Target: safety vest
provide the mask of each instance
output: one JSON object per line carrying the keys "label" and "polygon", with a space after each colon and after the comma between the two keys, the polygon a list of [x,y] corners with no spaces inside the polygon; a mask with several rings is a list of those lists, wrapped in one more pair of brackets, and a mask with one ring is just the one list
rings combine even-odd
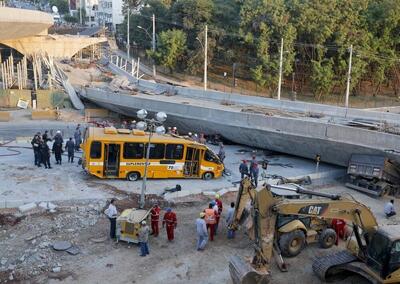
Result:
{"label": "safety vest", "polygon": [[215,224],[216,222],[215,213],[214,209],[206,209],[205,212],[205,220],[207,224]]}

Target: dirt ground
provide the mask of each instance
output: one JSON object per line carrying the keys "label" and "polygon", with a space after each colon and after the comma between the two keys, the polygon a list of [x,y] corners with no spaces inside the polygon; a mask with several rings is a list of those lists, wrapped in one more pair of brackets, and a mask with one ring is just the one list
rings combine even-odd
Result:
{"label": "dirt ground", "polygon": [[[231,283],[228,267],[229,257],[233,255],[248,257],[252,255],[252,243],[242,231],[237,232],[235,240],[227,240],[225,222],[221,221],[215,241],[208,243],[204,252],[196,252],[195,220],[200,212],[206,207],[209,198],[202,196],[189,196],[176,201],[174,208],[178,217],[178,225],[173,242],[168,242],[164,229],[158,238],[150,237],[150,256],[140,257],[137,245],[122,242],[116,243],[108,238],[109,222],[102,212],[105,206],[105,202],[83,202],[75,206],[67,205],[58,207],[55,213],[35,212],[18,221],[16,225],[0,225],[0,246],[1,256],[0,283],[151,283],[159,283],[163,281],[170,283]],[[286,259],[290,271],[282,274],[273,263],[271,267],[273,283],[281,284],[299,281],[306,283],[321,283],[311,270],[312,259],[333,251],[321,249],[316,245],[309,245],[298,257]],[[53,250],[51,244],[58,240],[67,240],[80,249],[80,254],[74,255]],[[235,192],[223,195],[224,207],[227,208],[229,203],[235,200]],[[356,278],[337,283],[363,283]],[[61,272],[51,272],[56,267],[61,267]]]}

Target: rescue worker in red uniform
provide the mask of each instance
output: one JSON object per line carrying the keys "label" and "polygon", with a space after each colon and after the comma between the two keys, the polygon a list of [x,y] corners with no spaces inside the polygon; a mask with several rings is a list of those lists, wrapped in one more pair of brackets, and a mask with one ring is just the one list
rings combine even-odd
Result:
{"label": "rescue worker in red uniform", "polygon": [[172,241],[174,238],[174,229],[176,229],[177,225],[177,220],[176,215],[172,210],[171,208],[167,208],[163,218],[163,227],[166,225],[167,236],[169,241]]}
{"label": "rescue worker in red uniform", "polygon": [[210,203],[208,208],[204,210],[207,230],[210,230],[209,234],[210,240],[211,241],[213,241],[213,238],[215,234],[216,216],[217,212],[213,209],[213,205],[214,204]]}
{"label": "rescue worker in red uniform", "polygon": [[161,209],[160,208],[156,202],[150,212],[151,218],[151,226],[152,232],[151,234],[155,236],[153,237],[157,237],[159,233],[159,218]]}
{"label": "rescue worker in red uniform", "polygon": [[346,239],[346,234],[345,227],[346,229],[346,224],[345,220],[339,219],[334,218],[332,221],[332,226],[335,231],[337,236],[335,245],[338,245],[338,241],[339,237],[343,239]]}

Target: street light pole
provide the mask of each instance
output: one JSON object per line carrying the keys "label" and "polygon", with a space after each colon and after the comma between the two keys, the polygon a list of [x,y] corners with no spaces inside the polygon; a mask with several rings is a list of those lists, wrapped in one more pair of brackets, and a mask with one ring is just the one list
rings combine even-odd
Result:
{"label": "street light pole", "polygon": [[351,45],[349,51],[350,54],[349,59],[349,64],[348,73],[347,82],[345,98],[345,107],[348,108],[349,104],[349,95],[350,89],[351,77],[352,61],[353,45]]}
{"label": "street light pole", "polygon": [[127,49],[127,56],[129,60],[130,58],[130,9],[128,5],[127,12],[127,47],[126,45]]}
{"label": "street light pole", "polygon": [[278,90],[278,100],[280,100],[281,96],[281,91],[282,77],[283,53],[283,38],[281,38],[280,56],[279,69],[279,73]]}
{"label": "street light pole", "polygon": [[[144,121],[138,123],[137,126],[140,129],[145,130],[147,126],[149,132],[149,136],[147,148],[146,153],[146,158],[142,185],[139,206],[142,210],[145,205],[145,196],[147,181],[148,166],[150,157],[151,145],[151,139],[154,132],[158,134],[165,134],[165,129],[161,124],[167,119],[167,115],[163,112],[158,112],[155,117],[155,119],[146,119],[147,115],[147,111],[143,109],[137,112],[137,117]],[[160,125],[157,127],[155,126]]]}
{"label": "street light pole", "polygon": [[208,31],[208,27],[209,26],[205,25],[205,35],[204,52],[204,90],[207,91],[207,57],[208,41],[207,37]]}
{"label": "street light pole", "polygon": [[[154,54],[155,51],[155,45],[156,47],[155,38],[155,16],[153,13],[152,18],[153,27],[152,44],[152,50]],[[153,76],[155,80],[156,77],[156,68],[154,58],[153,60]]]}

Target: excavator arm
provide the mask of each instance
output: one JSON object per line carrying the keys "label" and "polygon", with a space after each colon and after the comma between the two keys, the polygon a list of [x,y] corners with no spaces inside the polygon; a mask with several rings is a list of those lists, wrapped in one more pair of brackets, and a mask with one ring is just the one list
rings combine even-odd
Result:
{"label": "excavator arm", "polygon": [[[353,223],[355,227],[361,227],[364,232],[373,233],[377,227],[377,222],[374,216],[368,207],[354,200],[348,199],[344,199],[337,195],[332,195],[320,193],[298,188],[294,191],[301,193],[315,195],[324,199],[318,199],[292,200],[274,197],[271,192],[269,184],[259,190],[256,189],[249,178],[245,177],[241,182],[237,197],[234,214],[233,221],[231,228],[236,230],[240,227],[245,227],[250,239],[254,241],[254,255],[252,259],[247,262],[237,256],[231,258],[229,266],[232,279],[234,283],[269,283],[270,275],[268,271],[272,260],[272,255],[274,255],[281,270],[285,271],[285,265],[280,255],[278,246],[276,244],[276,222],[278,214],[289,215],[307,216],[317,218],[331,219],[336,218],[345,220]],[[283,190],[288,188],[276,186]]]}

